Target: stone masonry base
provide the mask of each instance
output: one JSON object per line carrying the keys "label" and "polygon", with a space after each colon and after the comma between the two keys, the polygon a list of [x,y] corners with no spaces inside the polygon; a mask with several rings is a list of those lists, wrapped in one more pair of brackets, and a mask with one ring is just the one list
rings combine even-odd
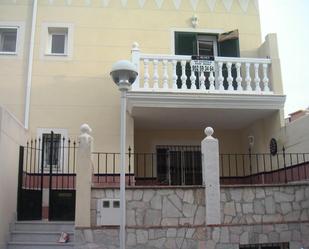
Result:
{"label": "stone masonry base", "polygon": [[[195,227],[170,227],[166,228],[162,227],[154,228],[127,228],[127,249],[175,249],[238,249],[239,245],[288,242],[291,249],[309,249],[309,222],[301,222],[297,223],[273,224],[241,225],[217,226],[204,228],[203,226]],[[119,248],[119,231],[117,227],[94,227],[90,229],[76,229],[75,238],[76,248],[81,249],[114,249]]]}

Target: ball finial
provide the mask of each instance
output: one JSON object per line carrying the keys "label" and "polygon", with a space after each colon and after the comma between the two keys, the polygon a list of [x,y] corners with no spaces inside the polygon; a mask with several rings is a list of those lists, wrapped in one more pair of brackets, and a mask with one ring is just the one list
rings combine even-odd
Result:
{"label": "ball finial", "polygon": [[211,137],[214,132],[213,128],[211,127],[206,127],[204,131],[207,137]]}
{"label": "ball finial", "polygon": [[133,42],[132,46],[132,50],[139,50],[139,44],[137,42]]}
{"label": "ball finial", "polygon": [[83,124],[82,126],[81,124],[80,130],[82,134],[88,134],[92,132],[92,130],[88,124]]}

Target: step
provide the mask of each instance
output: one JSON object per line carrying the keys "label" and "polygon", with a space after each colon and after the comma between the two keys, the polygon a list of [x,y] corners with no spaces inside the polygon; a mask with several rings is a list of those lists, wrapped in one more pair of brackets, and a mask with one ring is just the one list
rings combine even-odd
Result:
{"label": "step", "polygon": [[52,221],[16,221],[14,225],[13,230],[16,231],[51,231],[70,232],[74,231],[74,222],[53,221]]}
{"label": "step", "polygon": [[59,249],[63,248],[65,249],[74,248],[74,243],[70,242],[61,244],[62,243],[41,242],[9,242],[8,245],[7,249]]}
{"label": "step", "polygon": [[[61,232],[57,231],[12,231],[11,234],[11,241],[16,242],[57,242],[60,236]],[[72,232],[66,232],[68,233],[70,237],[70,241],[74,241],[74,233]]]}

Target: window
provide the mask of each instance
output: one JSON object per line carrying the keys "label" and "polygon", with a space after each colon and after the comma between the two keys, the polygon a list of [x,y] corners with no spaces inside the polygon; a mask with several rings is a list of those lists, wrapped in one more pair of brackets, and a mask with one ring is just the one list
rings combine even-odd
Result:
{"label": "window", "polygon": [[17,37],[17,28],[4,27],[0,27],[0,53],[16,53]]}
{"label": "window", "polygon": [[42,152],[41,157],[42,163],[44,173],[49,173],[51,169],[53,173],[68,173],[72,172],[73,167],[68,164],[69,149],[68,140],[68,134],[66,129],[56,129],[42,128],[38,128],[37,133],[37,140],[42,142],[41,143]]}
{"label": "window", "polygon": [[48,30],[49,39],[49,43],[47,47],[47,54],[56,55],[67,55],[68,51],[68,28],[63,28],[49,27]]}
{"label": "window", "polygon": [[49,170],[52,164],[52,168],[57,170],[57,167],[58,169],[60,164],[61,144],[61,134],[53,134],[53,138],[52,139],[51,133],[46,133],[42,134],[42,140],[44,143],[44,152],[43,150],[44,156],[44,172],[45,170]]}
{"label": "window", "polygon": [[202,185],[202,166],[200,146],[177,146],[173,146],[157,146],[157,173],[158,181],[163,184],[180,185]]}
{"label": "window", "polygon": [[185,32],[175,32],[175,55],[197,55],[218,56],[216,55],[227,57],[239,57],[239,47],[238,30],[232,31],[216,35],[210,34],[197,33]]}

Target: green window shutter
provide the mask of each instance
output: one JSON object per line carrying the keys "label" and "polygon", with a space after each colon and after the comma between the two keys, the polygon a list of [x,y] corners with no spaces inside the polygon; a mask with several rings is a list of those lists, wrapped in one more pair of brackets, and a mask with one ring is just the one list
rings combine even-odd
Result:
{"label": "green window shutter", "polygon": [[178,55],[196,55],[197,53],[197,35],[196,33],[182,32],[175,32],[175,54]]}
{"label": "green window shutter", "polygon": [[239,57],[240,55],[239,43],[238,30],[232,30],[234,31],[227,32],[219,35],[218,42],[218,52],[219,56],[226,57]]}

